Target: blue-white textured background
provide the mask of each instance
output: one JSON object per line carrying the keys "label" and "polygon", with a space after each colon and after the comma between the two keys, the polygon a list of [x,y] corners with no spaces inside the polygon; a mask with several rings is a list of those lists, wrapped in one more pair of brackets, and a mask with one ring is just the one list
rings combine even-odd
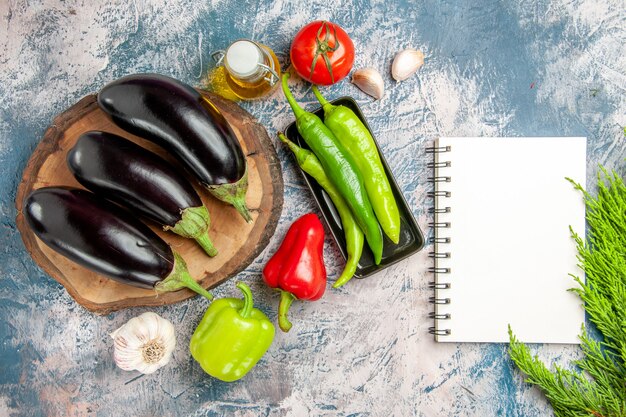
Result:
{"label": "blue-white textured background", "polygon": [[[506,345],[435,344],[428,332],[428,249],[368,280],[352,282],[342,290],[331,290],[317,303],[294,302],[291,315],[295,328],[288,334],[279,333],[268,353],[246,378],[230,385],[205,376],[187,352],[187,342],[206,305],[200,298],[154,310],[176,324],[179,345],[172,363],[154,375],[141,377],[115,368],[109,332],[146,309],[131,309],[99,318],[77,305],[60,285],[39,270],[25,251],[15,225],[14,193],[27,160],[54,115],[115,78],[134,72],[161,72],[200,86],[210,66],[210,53],[241,37],[256,39],[284,54],[299,26],[323,17],[341,24],[353,38],[357,53],[355,68],[370,66],[380,69],[386,81],[386,96],[376,103],[345,81],[325,91],[329,98],[350,94],[358,100],[421,227],[428,233],[426,148],[437,135],[588,136],[588,183],[594,184],[598,162],[624,173],[626,109],[626,17],[623,0],[464,0],[309,2],[281,0],[143,1],[1,0],[0,5],[0,289],[0,416],[120,416],[192,415],[203,416],[550,416],[550,406],[537,390],[525,384],[508,359]],[[275,319],[277,295],[260,284],[260,271],[293,219],[316,208],[288,153],[278,145],[285,181],[285,206],[276,234],[267,249],[239,277],[252,285],[259,306]],[[293,120],[280,91],[265,100],[243,104],[273,134]],[[427,63],[414,78],[395,84],[388,73],[394,53],[408,46],[423,50]],[[541,358],[565,364],[580,353],[574,346],[534,346]],[[328,238],[325,256],[333,279],[344,264],[333,242]],[[296,96],[311,107],[314,99],[304,82],[292,81]],[[237,292],[230,281],[214,291],[219,296],[232,296]],[[528,160],[528,170],[541,169]]]}

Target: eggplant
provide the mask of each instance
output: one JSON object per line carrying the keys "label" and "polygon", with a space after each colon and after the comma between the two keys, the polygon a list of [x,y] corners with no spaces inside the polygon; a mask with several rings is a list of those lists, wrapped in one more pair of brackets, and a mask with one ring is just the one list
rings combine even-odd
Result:
{"label": "eggplant", "polygon": [[245,196],[248,186],[247,163],[240,145],[231,127],[216,106],[190,86],[167,76],[155,74],[137,74],[121,78],[106,85],[98,94],[98,106],[122,129],[153,142],[167,150],[205,187],[217,198],[234,206],[248,223],[252,219],[245,202]]}
{"label": "eggplant", "polygon": [[132,142],[112,133],[97,131],[90,131],[81,135],[73,148],[68,152],[66,160],[70,170],[79,183],[96,194],[131,210],[163,226],[163,230],[169,230],[186,238],[195,239],[209,256],[216,256],[217,252],[208,235],[210,220],[209,212],[190,183],[164,159]]}
{"label": "eggplant", "polygon": [[120,207],[88,191],[69,187],[44,187],[31,192],[25,200],[23,214],[29,226],[39,239],[51,248],[73,261],[85,267],[122,283],[159,292],[175,291],[186,287],[212,300],[213,296],[203,288],[190,276],[183,258],[147,226]]}

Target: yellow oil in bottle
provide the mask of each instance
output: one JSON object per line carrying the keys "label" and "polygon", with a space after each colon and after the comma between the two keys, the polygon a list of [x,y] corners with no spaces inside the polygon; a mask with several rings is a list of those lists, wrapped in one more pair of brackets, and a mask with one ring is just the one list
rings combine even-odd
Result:
{"label": "yellow oil in bottle", "polygon": [[[278,86],[279,79],[274,80],[274,84],[270,79],[274,76],[268,70],[262,76],[258,77],[245,78],[239,77],[231,72],[225,71],[225,78],[226,82],[235,95],[245,100],[249,100],[259,98],[269,94]],[[274,70],[280,79],[280,67],[278,59],[272,50],[265,46],[260,44],[258,46],[266,51],[266,65]]]}
{"label": "yellow oil in bottle", "polygon": [[230,87],[226,79],[226,69],[222,66],[217,66],[210,71],[207,75],[207,89],[212,92],[217,94],[225,98],[234,101],[238,101],[242,98],[236,94]]}
{"label": "yellow oil in bottle", "polygon": [[241,40],[232,44],[224,53],[223,64],[217,67],[209,73],[208,80],[212,90],[218,94],[231,99],[235,97],[242,100],[250,100],[259,98],[269,94],[278,86],[280,79],[280,64],[274,52],[267,46],[246,40]]}

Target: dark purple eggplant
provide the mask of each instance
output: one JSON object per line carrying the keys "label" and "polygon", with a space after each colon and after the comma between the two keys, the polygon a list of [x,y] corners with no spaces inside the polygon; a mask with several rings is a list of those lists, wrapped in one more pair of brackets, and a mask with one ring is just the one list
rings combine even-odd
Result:
{"label": "dark purple eggplant", "polygon": [[119,126],[129,132],[154,142],[167,150],[214,195],[219,199],[233,205],[248,222],[252,220],[245,203],[245,196],[248,185],[246,160],[239,143],[232,129],[219,110],[207,99],[190,86],[170,77],[156,74],[139,74],[124,77],[108,84],[98,93],[98,105]]}
{"label": "dark purple eggplant", "polygon": [[81,135],[76,144],[67,154],[67,163],[70,170],[79,183],[100,196],[133,210],[163,226],[164,230],[169,230],[184,237],[196,239],[210,257],[218,254],[208,235],[210,220],[209,213],[191,184],[166,161],[157,155],[115,134],[98,131],[90,131]]}
{"label": "dark purple eggplant", "polygon": [[203,288],[190,276],[183,258],[147,226],[123,209],[88,191],[66,187],[45,187],[31,192],[25,201],[23,213],[28,224],[33,231],[46,245],[73,261],[85,267],[122,283],[163,292],[175,291],[186,287],[212,300],[213,296]]}

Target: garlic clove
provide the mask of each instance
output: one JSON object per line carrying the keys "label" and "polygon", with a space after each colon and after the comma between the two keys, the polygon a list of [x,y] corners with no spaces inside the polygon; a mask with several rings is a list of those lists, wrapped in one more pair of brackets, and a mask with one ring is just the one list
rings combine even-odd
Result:
{"label": "garlic clove", "polygon": [[167,320],[152,312],[148,312],[131,319],[123,326],[111,333],[111,336],[114,340],[114,359],[118,367],[124,370],[136,370],[143,373],[152,373],[169,362],[176,344],[174,326]]}
{"label": "garlic clove", "polygon": [[149,364],[141,363],[143,364],[136,369],[136,370],[144,374],[151,374],[155,372],[162,367],[162,366],[157,363],[153,364]]}
{"label": "garlic clove", "polygon": [[158,320],[161,318],[155,313],[149,312],[136,318],[140,321],[139,329],[141,330],[138,334],[141,341],[145,343],[151,340],[158,338],[160,334],[159,331],[159,326],[162,320]]}
{"label": "garlic clove", "polygon": [[139,370],[143,368],[144,362],[142,356],[138,354],[122,354],[114,353],[114,360],[116,364],[120,369],[128,371]]}
{"label": "garlic clove", "polygon": [[364,92],[378,100],[382,98],[384,94],[384,81],[380,73],[375,68],[363,68],[355,71],[352,76],[351,82]]}
{"label": "garlic clove", "polygon": [[414,49],[405,49],[397,54],[393,60],[392,69],[392,77],[397,81],[402,81],[408,78],[416,72],[424,63],[424,56],[422,52]]}

